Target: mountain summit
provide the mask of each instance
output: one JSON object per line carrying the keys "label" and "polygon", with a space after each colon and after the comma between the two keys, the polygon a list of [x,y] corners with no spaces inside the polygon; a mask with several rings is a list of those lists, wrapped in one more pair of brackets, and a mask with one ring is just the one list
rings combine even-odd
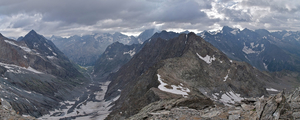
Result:
{"label": "mountain summit", "polygon": [[[200,37],[193,33],[188,34],[181,34],[177,37],[170,39],[153,38],[150,42],[146,43],[142,50],[138,53],[127,63],[123,66],[110,78],[112,81],[109,86],[105,98],[110,99],[119,98],[113,108],[113,112],[107,118],[129,117],[139,112],[145,106],[159,100],[165,101],[168,105],[170,101],[171,106],[185,106],[197,109],[201,109],[208,106],[212,106],[213,104],[212,100],[220,101],[225,104],[231,104],[244,98],[245,97],[250,97],[266,95],[268,94],[265,88],[267,85],[264,81],[270,81],[273,79],[244,62],[231,61],[225,54]],[[168,108],[160,108],[164,110]]]}

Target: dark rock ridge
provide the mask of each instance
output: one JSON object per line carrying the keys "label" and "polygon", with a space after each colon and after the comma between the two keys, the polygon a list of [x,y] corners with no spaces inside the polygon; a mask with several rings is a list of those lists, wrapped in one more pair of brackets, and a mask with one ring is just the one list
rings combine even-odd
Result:
{"label": "dark rock ridge", "polygon": [[0,97],[9,102],[16,111],[20,114],[30,115],[36,117],[49,113],[48,111],[59,106],[59,102],[78,96],[81,92],[80,91],[81,86],[82,86],[88,82],[86,78],[79,72],[75,69],[67,57],[60,51],[55,46],[52,42],[41,35],[32,30],[25,37],[18,41],[9,39],[1,35],[0,38],[0,85],[1,92]]}
{"label": "dark rock ridge", "polygon": [[[259,30],[253,31],[246,28],[244,30],[234,29],[227,26],[224,26],[222,30],[218,32],[213,33],[205,32],[197,35],[204,37],[203,38],[207,41],[226,54],[230,58],[234,60],[243,61],[247,62],[260,70],[265,71],[270,71],[272,72],[285,70],[296,71],[300,71],[300,57],[298,52],[300,47],[295,47],[300,44],[295,38],[289,41],[286,39],[289,39],[288,35],[293,34],[281,33],[270,33],[266,30]],[[298,35],[296,35],[290,37],[294,37]]]}
{"label": "dark rock ridge", "polygon": [[[159,37],[149,39],[140,52],[133,56],[131,60],[120,68],[115,74],[109,77],[111,82],[106,93],[105,99],[119,98],[116,102],[112,112],[107,119],[116,119],[127,118],[139,112],[144,107],[154,102],[161,100],[169,100],[182,101],[170,106],[172,107],[181,105],[190,107],[194,106],[198,106],[197,109],[202,109],[206,107],[213,106],[213,100],[221,101],[225,104],[229,104],[238,101],[244,97],[250,97],[266,95],[268,94],[265,88],[267,86],[264,82],[272,82],[272,78],[266,74],[263,73],[244,62],[231,61],[226,55],[212,45],[193,33],[188,34],[182,34],[172,39],[167,40]],[[227,95],[230,99],[225,99]],[[203,101],[201,102],[194,102],[196,101]]]}

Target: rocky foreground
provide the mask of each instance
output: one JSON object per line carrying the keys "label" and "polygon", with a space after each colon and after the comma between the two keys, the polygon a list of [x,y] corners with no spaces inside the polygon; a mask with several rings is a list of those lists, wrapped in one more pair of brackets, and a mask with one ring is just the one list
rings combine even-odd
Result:
{"label": "rocky foreground", "polygon": [[6,101],[2,99],[0,101],[0,119],[3,120],[37,120],[33,117],[29,116],[22,116],[16,113],[16,111],[12,109],[12,106]]}
{"label": "rocky foreground", "polygon": [[216,102],[216,105],[212,107],[208,107],[199,110],[188,107],[177,107],[177,101],[158,101],[149,105],[145,107],[137,114],[129,118],[133,120],[136,119],[143,119],[150,120],[154,119],[165,120],[173,119],[182,120],[215,119],[225,119],[234,120],[238,119],[257,120],[277,120],[296,119],[300,119],[300,87],[291,93],[287,93],[281,92],[276,95],[272,95],[267,98],[263,97],[259,98],[253,98],[245,99],[240,102],[238,102],[233,105],[227,105],[225,106]]}
{"label": "rocky foreground", "polygon": [[[137,114],[127,119],[133,120],[142,119],[151,120],[155,119],[164,120],[168,120],[172,119],[183,120],[214,119],[224,119],[235,120],[239,119],[256,120],[277,120],[296,119],[300,119],[300,87],[293,92],[285,94],[284,92],[281,92],[276,95],[272,95],[267,98],[262,97],[260,98],[253,98],[245,99],[232,105],[225,105],[221,104],[216,101],[215,106],[211,107],[207,107],[204,103],[199,104],[199,107],[197,103],[193,103],[197,106],[185,106],[185,103],[190,102],[202,102],[197,100],[193,101],[188,101],[184,98],[168,100],[163,100],[152,103],[144,108]],[[1,99],[0,108],[0,120],[35,120],[35,117],[26,116],[22,116],[18,114],[14,111],[9,103],[3,99]]]}

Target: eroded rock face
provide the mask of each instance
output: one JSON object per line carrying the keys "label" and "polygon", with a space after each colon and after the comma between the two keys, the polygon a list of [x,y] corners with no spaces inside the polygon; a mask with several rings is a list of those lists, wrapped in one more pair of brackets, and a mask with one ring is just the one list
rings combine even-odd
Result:
{"label": "eroded rock face", "polygon": [[37,120],[34,117],[28,116],[25,117],[18,114],[18,112],[17,114],[15,110],[13,110],[11,105],[5,100],[1,98],[0,103],[0,119],[3,120]]}

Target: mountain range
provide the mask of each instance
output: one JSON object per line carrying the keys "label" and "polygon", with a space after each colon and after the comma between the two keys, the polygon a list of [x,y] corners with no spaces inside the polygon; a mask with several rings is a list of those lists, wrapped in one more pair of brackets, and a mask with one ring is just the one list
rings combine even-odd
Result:
{"label": "mountain range", "polygon": [[90,35],[79,36],[75,35],[68,38],[64,38],[56,36],[52,36],[50,39],[71,61],[82,66],[93,66],[98,58],[99,58],[108,46],[113,43],[118,42],[119,42],[126,45],[137,44],[141,44],[146,40],[151,37],[154,33],[158,31],[159,30],[153,29],[148,29],[143,32],[137,37],[124,35],[124,34],[117,32],[113,34],[105,33]]}
{"label": "mountain range", "polygon": [[[244,30],[234,29],[227,26],[224,26],[222,30],[214,33],[204,32],[197,35],[199,35],[226,54],[230,59],[241,61],[245,61],[262,71],[270,71],[272,72],[285,70],[296,71],[300,71],[300,57],[298,52],[300,48],[296,47],[299,43],[297,36],[298,32],[294,32],[284,33],[287,31],[279,32],[275,32],[271,33],[266,30],[261,29],[253,31],[246,28]],[[287,40],[289,35],[292,39]]]}
{"label": "mountain range", "polygon": [[[104,118],[108,115],[106,119],[150,119],[166,113],[172,113],[175,109],[182,112],[186,112],[195,110],[211,112],[210,116],[217,116],[230,109],[225,106],[235,106],[243,101],[249,106],[253,106],[252,102],[256,101],[255,109],[270,112],[271,109],[258,107],[264,104],[273,106],[275,98],[270,97],[266,102],[257,99],[248,101],[246,99],[253,97],[269,96],[282,90],[290,91],[299,85],[300,56],[299,49],[299,33],[289,31],[272,32],[262,29],[253,31],[246,28],[242,30],[225,26],[222,30],[215,32],[205,31],[196,35],[187,31],[180,33],[160,31],[153,29],[146,30],[137,37],[127,36],[120,33],[110,34],[106,33],[65,38],[54,36],[49,40],[32,30],[25,36],[14,40],[7,38],[0,34],[0,80],[1,98],[10,103],[14,110],[22,114],[38,117],[48,114],[42,118],[55,117],[59,119],[79,119],[87,118],[91,119]],[[261,115],[260,119],[269,114],[256,112]],[[280,110],[289,108],[279,106],[276,111]],[[276,98],[286,99],[280,93]],[[249,112],[241,105],[243,112]],[[292,104],[282,100],[282,104]],[[92,67],[80,67],[82,66],[94,66]],[[282,111],[281,113],[292,115]]]}

